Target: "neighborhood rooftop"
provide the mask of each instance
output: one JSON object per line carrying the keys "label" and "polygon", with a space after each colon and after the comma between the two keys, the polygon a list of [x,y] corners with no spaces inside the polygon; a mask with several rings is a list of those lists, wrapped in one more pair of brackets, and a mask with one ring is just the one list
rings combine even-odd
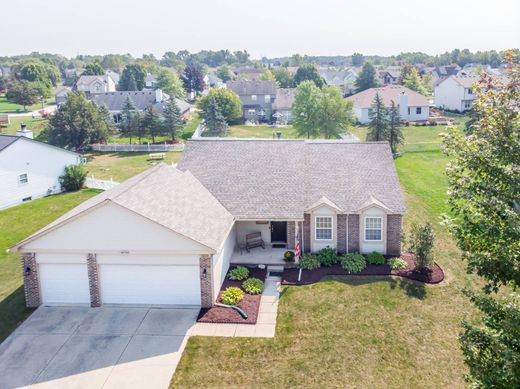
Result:
{"label": "neighborhood rooftop", "polygon": [[408,106],[417,107],[426,106],[430,105],[427,98],[420,94],[410,89],[400,85],[387,85],[387,86],[376,88],[371,88],[356,94],[347,98],[347,100],[352,101],[356,107],[363,108],[370,108],[373,103],[374,99],[377,93],[383,100],[385,106],[389,106],[393,100],[396,105],[399,104],[399,95],[403,93],[407,95],[408,99]]}
{"label": "neighborhood rooftop", "polygon": [[276,85],[275,81],[270,81],[258,80],[254,81],[248,80],[240,80],[236,81],[229,81],[226,87],[239,95],[270,95],[274,96],[276,93]]}

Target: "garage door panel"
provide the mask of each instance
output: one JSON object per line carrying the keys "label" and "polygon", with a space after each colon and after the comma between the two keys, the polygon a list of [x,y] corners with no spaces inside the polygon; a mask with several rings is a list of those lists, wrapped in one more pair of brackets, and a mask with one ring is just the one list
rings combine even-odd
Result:
{"label": "garage door panel", "polygon": [[44,264],[39,264],[39,272],[40,286],[42,298],[42,303],[47,304],[90,304],[90,294],[88,282],[88,272],[86,264],[52,264],[46,263]]}
{"label": "garage door panel", "polygon": [[100,284],[102,303],[107,304],[145,304],[168,305],[200,305],[200,289],[199,266],[147,265],[116,265],[102,264],[100,268]]}

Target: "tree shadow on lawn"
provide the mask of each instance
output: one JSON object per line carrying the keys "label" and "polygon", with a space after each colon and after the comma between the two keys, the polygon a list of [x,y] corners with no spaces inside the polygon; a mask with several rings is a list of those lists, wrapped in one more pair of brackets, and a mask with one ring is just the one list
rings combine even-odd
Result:
{"label": "tree shadow on lawn", "polygon": [[23,285],[21,286],[0,302],[0,342],[4,341],[35,309],[25,307],[25,298]]}

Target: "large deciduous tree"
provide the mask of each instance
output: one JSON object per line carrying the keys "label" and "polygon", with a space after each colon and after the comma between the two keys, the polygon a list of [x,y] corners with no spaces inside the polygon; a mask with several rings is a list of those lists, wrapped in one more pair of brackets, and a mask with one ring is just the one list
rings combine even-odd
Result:
{"label": "large deciduous tree", "polygon": [[310,138],[319,136],[320,120],[321,120],[320,107],[321,90],[315,85],[313,81],[308,80],[299,84],[296,91],[294,102],[292,108],[293,126],[296,130],[299,136]]}
{"label": "large deciduous tree", "polygon": [[294,81],[295,85],[299,85],[304,81],[312,81],[319,89],[325,84],[323,79],[319,73],[318,67],[314,64],[304,64],[299,67],[294,76]]}
{"label": "large deciduous tree", "polygon": [[366,136],[366,141],[383,141],[388,140],[388,121],[387,110],[381,97],[377,92],[369,112],[369,118],[370,120],[368,124],[369,129]]}
{"label": "large deciduous tree", "polygon": [[469,371],[468,379],[474,388],[520,388],[520,301],[517,291],[520,284],[520,67],[512,52],[507,52],[508,79],[502,80],[483,74],[480,82],[475,84],[473,88],[476,97],[473,109],[477,112],[470,136],[453,130],[444,136],[444,149],[450,158],[447,173],[449,185],[448,202],[452,213],[444,218],[467,263],[467,270],[483,278],[485,285],[482,292],[466,289],[465,293],[482,313],[480,322],[464,322],[460,342]]}
{"label": "large deciduous tree", "polygon": [[94,75],[92,76],[99,75],[104,75],[105,73],[105,69],[101,66],[99,62],[95,61],[86,65],[82,75]]}
{"label": "large deciduous tree", "polygon": [[233,78],[233,74],[229,66],[227,65],[223,65],[219,67],[216,72],[217,77],[218,77],[225,83],[229,81]]}
{"label": "large deciduous tree", "polygon": [[198,67],[193,65],[188,65],[184,70],[181,76],[181,80],[186,91],[191,95],[199,93],[203,91],[205,85],[204,81],[204,77],[202,73]]}
{"label": "large deciduous tree", "polygon": [[242,111],[242,106],[238,95],[229,89],[223,88],[215,88],[217,89],[212,89],[205,95],[200,98],[197,104],[198,108],[203,112],[208,111],[211,106],[213,98],[217,102],[219,109],[227,123],[231,124],[234,123],[238,123],[241,119],[243,114]]}
{"label": "large deciduous tree", "polygon": [[284,67],[279,67],[274,69],[273,68],[272,72],[280,88],[290,88],[294,87],[294,77],[288,69]]}
{"label": "large deciduous tree", "polygon": [[145,87],[145,82],[146,72],[144,68],[141,64],[130,64],[126,66],[121,75],[118,86],[118,89],[123,91],[134,90],[141,90]]}
{"label": "large deciduous tree", "polygon": [[345,100],[337,87],[329,86],[331,87],[323,87],[319,102],[320,120],[320,133],[324,138],[329,139],[339,138],[340,134],[347,132],[348,127],[352,120],[352,103]]}
{"label": "large deciduous tree", "polygon": [[40,94],[34,83],[26,80],[22,80],[20,81],[15,81],[10,84],[9,85],[7,97],[9,100],[24,107],[24,111],[26,110],[28,105],[35,104],[40,99]]}
{"label": "large deciduous tree", "polygon": [[365,90],[370,88],[377,87],[378,83],[376,77],[376,71],[373,65],[369,62],[365,62],[362,67],[362,69],[357,78],[355,82],[356,92],[358,93]]}
{"label": "large deciduous tree", "polygon": [[163,91],[172,97],[172,98],[185,99],[186,95],[181,82],[179,78],[175,72],[169,69],[161,68],[157,73],[157,77],[156,81],[155,86]]}

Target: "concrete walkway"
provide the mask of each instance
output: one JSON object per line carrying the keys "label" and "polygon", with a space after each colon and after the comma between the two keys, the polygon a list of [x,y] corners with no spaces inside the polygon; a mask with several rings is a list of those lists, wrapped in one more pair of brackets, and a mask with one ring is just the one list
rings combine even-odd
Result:
{"label": "concrete walkway", "polygon": [[279,290],[281,282],[281,277],[267,277],[265,284],[265,288],[261,298],[259,314],[256,324],[227,324],[205,323],[196,323],[188,333],[189,335],[210,336],[233,337],[274,337],[275,332],[279,295]]}

